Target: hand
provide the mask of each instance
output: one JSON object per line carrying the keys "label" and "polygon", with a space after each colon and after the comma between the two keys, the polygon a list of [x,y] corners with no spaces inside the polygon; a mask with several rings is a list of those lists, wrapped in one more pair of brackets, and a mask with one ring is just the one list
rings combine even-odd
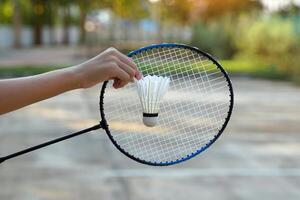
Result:
{"label": "hand", "polygon": [[114,80],[113,87],[117,89],[123,87],[135,78],[139,80],[142,78],[142,74],[139,71],[136,65],[132,60],[132,59],[124,55],[114,48],[109,48],[95,57],[73,68],[75,76],[78,82],[78,88],[88,88],[93,86],[100,82],[112,79]]}

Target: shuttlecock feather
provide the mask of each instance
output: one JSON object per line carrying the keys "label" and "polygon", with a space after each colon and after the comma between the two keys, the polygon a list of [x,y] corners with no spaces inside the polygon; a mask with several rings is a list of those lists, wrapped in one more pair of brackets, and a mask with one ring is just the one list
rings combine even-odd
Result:
{"label": "shuttlecock feather", "polygon": [[159,111],[159,108],[160,102],[167,91],[169,87],[170,82],[170,78],[166,77],[158,76],[153,75],[155,76],[148,75],[142,79],[135,82],[138,93],[143,110],[143,123],[147,126],[152,127],[156,125]]}

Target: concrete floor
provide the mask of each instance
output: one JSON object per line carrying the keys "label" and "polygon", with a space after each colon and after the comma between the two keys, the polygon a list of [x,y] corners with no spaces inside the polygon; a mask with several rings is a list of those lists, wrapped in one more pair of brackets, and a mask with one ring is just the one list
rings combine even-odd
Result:
{"label": "concrete floor", "polygon": [[[224,134],[214,145],[201,155],[185,163],[175,166],[162,168],[145,166],[129,159],[116,150],[102,130],[87,134],[21,157],[6,162],[0,165],[0,200],[7,200],[97,200],[101,199],[110,200],[151,200],[155,199],[216,200],[274,200],[278,199],[299,200],[300,196],[300,89],[287,83],[237,78],[233,79],[236,101],[233,116]],[[88,90],[80,90],[71,92],[0,117],[0,155],[5,155],[20,149],[46,141],[97,123],[98,117],[98,87]]]}
{"label": "concrete floor", "polygon": [[3,49],[0,49],[0,66],[10,67],[21,66],[39,66],[37,67],[46,66],[51,66],[62,67],[74,65],[82,62],[85,60],[83,56],[85,54],[84,50],[76,46],[67,47],[59,46],[61,47],[37,48],[11,49],[7,48]]}

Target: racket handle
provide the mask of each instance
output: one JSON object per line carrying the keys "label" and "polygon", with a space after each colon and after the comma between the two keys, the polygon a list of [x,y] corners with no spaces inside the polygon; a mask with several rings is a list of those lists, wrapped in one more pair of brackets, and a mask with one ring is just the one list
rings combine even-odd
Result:
{"label": "racket handle", "polygon": [[78,132],[67,135],[50,141],[34,146],[23,150],[0,158],[0,164],[7,160],[8,160],[12,158],[20,156],[28,153],[45,147],[51,145],[68,139],[85,133],[102,128],[102,123],[99,124],[86,129],[82,130]]}

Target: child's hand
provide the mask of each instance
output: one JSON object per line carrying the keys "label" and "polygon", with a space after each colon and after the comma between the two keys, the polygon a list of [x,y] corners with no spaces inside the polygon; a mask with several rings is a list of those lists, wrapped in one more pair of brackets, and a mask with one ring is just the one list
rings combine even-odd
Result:
{"label": "child's hand", "polygon": [[112,79],[115,81],[113,85],[115,89],[120,88],[127,84],[135,78],[139,80],[142,76],[134,62],[128,57],[118,51],[114,48],[109,48],[95,57],[73,68],[76,79],[78,82],[78,88],[87,88],[91,87],[100,82]]}

